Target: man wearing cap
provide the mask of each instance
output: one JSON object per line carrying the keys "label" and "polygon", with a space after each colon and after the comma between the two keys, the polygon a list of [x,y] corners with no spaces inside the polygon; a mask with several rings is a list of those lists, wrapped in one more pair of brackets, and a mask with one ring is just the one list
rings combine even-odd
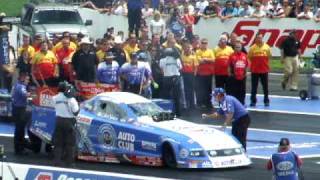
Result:
{"label": "man wearing cap", "polygon": [[133,53],[129,56],[131,57],[131,61],[130,63],[128,62],[122,65],[120,69],[120,74],[121,78],[125,81],[125,84],[124,91],[130,92],[138,94],[142,94],[143,87],[148,83],[151,76],[151,72],[147,69],[144,62],[142,62],[138,61],[138,55],[137,53]]}
{"label": "man wearing cap", "polygon": [[175,50],[174,45],[172,42],[171,46],[169,42],[169,47],[164,49],[163,53],[164,57],[160,60],[159,65],[162,71],[163,77],[162,87],[161,90],[162,98],[167,99],[172,99],[174,103],[174,109],[175,107],[174,113],[178,116],[180,116],[180,100],[182,92],[181,91],[181,76],[180,71],[182,68],[182,66],[180,58],[180,54]]}
{"label": "man wearing cap", "polygon": [[116,36],[114,42],[114,46],[108,51],[111,51],[115,57],[114,60],[118,63],[120,67],[127,61],[126,56],[126,54],[122,47],[122,43],[123,43],[121,36]]}
{"label": "man wearing cap", "polygon": [[58,94],[53,97],[54,106],[56,114],[56,119],[55,128],[52,139],[54,147],[53,151],[54,155],[54,159],[53,162],[55,166],[59,166],[63,165],[69,167],[73,167],[74,165],[75,154],[76,146],[76,137],[74,128],[76,121],[76,117],[80,110],[77,100],[73,97],[71,97],[65,92],[70,91],[71,85],[66,82],[60,82],[58,88]]}
{"label": "man wearing cap", "polygon": [[[273,171],[273,178],[276,180],[298,180],[299,178],[299,169],[300,169],[302,165],[302,161],[296,153],[291,150],[290,143],[288,138],[281,138],[280,142],[279,143],[278,152],[273,154],[267,164],[267,169]],[[284,166],[281,165],[285,165],[286,168],[280,168]]]}
{"label": "man wearing cap", "polygon": [[76,79],[80,81],[87,82],[91,82],[91,83],[96,81],[96,65],[97,67],[99,61],[97,57],[95,52],[93,51],[91,46],[93,44],[88,37],[84,37],[80,43],[80,50],[76,51],[72,58],[72,66],[76,74]]}
{"label": "man wearing cap", "polygon": [[292,31],[291,31],[289,35],[281,44],[279,48],[280,48],[281,52],[281,62],[284,66],[284,71],[283,80],[281,83],[281,85],[284,91],[288,86],[290,89],[290,91],[297,91],[298,87],[299,75],[299,69],[300,59],[299,59],[301,55],[300,43],[296,36],[296,31],[294,30]]}
{"label": "man wearing cap", "polygon": [[104,58],[104,61],[99,63],[98,65],[97,72],[97,78],[100,83],[106,84],[110,84],[115,85],[119,84],[119,79],[118,75],[119,71],[119,64],[115,61],[114,60],[115,57],[112,52],[107,52]]}
{"label": "man wearing cap", "polygon": [[236,137],[238,141],[242,144],[244,149],[246,149],[246,143],[247,131],[250,124],[250,117],[247,110],[245,108],[235,97],[228,95],[225,94],[225,90],[222,88],[215,88],[212,94],[212,100],[211,98],[212,103],[217,102],[219,107],[216,112],[215,112],[211,114],[202,114],[203,119],[204,118],[214,118],[212,119],[222,118],[225,120],[223,126],[223,130],[227,126],[231,124],[232,124],[232,135]]}

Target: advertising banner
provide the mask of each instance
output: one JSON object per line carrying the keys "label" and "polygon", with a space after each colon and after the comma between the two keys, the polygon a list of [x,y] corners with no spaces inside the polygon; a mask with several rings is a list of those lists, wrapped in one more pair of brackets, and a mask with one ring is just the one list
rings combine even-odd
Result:
{"label": "advertising banner", "polygon": [[53,101],[52,97],[58,93],[57,88],[47,87],[38,87],[35,92],[35,95],[33,99],[33,104],[38,106],[47,107],[54,107]]}
{"label": "advertising banner", "polygon": [[85,98],[83,99],[88,99],[100,93],[107,92],[121,91],[119,85],[101,84],[91,83],[87,83],[78,81],[78,82],[75,83],[75,85],[79,93],[80,97]]}

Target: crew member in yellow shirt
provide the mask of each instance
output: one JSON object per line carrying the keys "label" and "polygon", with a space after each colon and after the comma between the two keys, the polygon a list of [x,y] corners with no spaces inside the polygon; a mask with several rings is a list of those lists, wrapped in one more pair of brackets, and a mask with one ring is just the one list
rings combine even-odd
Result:
{"label": "crew member in yellow shirt", "polygon": [[195,95],[194,86],[194,82],[195,76],[197,72],[198,62],[196,54],[194,53],[192,45],[189,43],[185,45],[185,48],[183,52],[182,53],[181,60],[182,58],[182,74],[183,78],[184,86],[185,97],[187,105],[187,108],[192,109],[193,109],[195,104],[194,99],[194,93]]}
{"label": "crew member in yellow shirt", "polygon": [[204,38],[204,39],[201,40],[201,44],[199,49],[196,52],[197,59],[199,64],[197,69],[196,76],[197,86],[196,90],[197,100],[197,105],[203,108],[207,107],[208,108],[212,107],[211,106],[210,97],[212,90],[212,77],[214,73],[214,66],[215,58],[214,54],[212,50],[208,48],[208,40]]}
{"label": "crew member in yellow shirt", "polygon": [[130,62],[131,60],[130,56],[131,54],[136,52],[140,50],[138,46],[136,36],[134,34],[130,34],[129,37],[127,44],[125,45],[123,49],[126,55],[127,62]]}
{"label": "crew member in yellow shirt", "polygon": [[50,87],[57,87],[58,85],[59,70],[58,67],[58,61],[56,57],[52,51],[48,50],[48,44],[45,40],[40,43],[40,51],[36,53],[31,61],[32,66],[31,67],[31,74],[34,82],[37,86],[38,87],[45,85],[49,86]]}
{"label": "crew member in yellow shirt", "polygon": [[263,35],[259,33],[256,37],[255,42],[251,47],[249,50],[248,54],[248,58],[251,63],[251,94],[251,101],[250,106],[255,106],[257,102],[256,96],[257,92],[258,84],[260,78],[260,80],[262,85],[264,96],[264,104],[265,106],[269,106],[270,100],[269,102],[268,91],[268,73],[270,69],[269,68],[269,60],[272,55],[271,52],[269,45],[263,42]]}
{"label": "crew member in yellow shirt", "polygon": [[229,90],[227,87],[227,83],[229,75],[228,68],[229,63],[228,65],[230,55],[234,52],[232,48],[231,47],[227,45],[227,40],[225,36],[222,36],[219,41],[218,46],[214,48],[215,62],[215,84],[217,89],[219,87],[225,89],[228,95]]}
{"label": "crew member in yellow shirt", "polygon": [[96,52],[97,58],[98,56],[99,62],[105,61],[104,60],[105,55],[106,57],[106,53],[111,47],[111,46],[110,42],[106,39],[102,39],[100,49]]}

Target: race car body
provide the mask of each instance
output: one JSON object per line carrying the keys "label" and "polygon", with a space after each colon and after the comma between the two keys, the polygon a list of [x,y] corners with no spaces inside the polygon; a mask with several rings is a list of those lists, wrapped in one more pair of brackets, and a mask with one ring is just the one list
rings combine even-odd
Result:
{"label": "race car body", "polygon": [[[79,139],[78,148],[78,158],[83,160],[105,162],[127,162],[135,164],[153,166],[159,166],[166,165],[170,167],[189,168],[223,168],[230,167],[247,166],[251,164],[251,160],[247,156],[240,143],[231,136],[223,132],[212,127],[193,123],[179,119],[173,118],[170,112],[164,110],[153,102],[140,96],[131,93],[121,92],[110,92],[100,94],[82,103],[80,112],[77,119],[77,131]],[[50,132],[44,129],[51,125],[41,123],[34,115],[31,130],[39,135],[44,134],[49,141],[51,139]]]}

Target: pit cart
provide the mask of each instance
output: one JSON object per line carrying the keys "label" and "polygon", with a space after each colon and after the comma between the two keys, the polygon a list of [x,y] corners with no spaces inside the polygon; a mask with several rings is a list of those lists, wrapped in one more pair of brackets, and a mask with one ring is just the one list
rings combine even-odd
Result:
{"label": "pit cart", "polygon": [[320,46],[318,46],[317,51],[319,52],[314,53],[314,57],[310,62],[306,64],[307,70],[308,85],[308,89],[306,90],[301,90],[299,93],[301,100],[310,100],[319,99],[320,95]]}

